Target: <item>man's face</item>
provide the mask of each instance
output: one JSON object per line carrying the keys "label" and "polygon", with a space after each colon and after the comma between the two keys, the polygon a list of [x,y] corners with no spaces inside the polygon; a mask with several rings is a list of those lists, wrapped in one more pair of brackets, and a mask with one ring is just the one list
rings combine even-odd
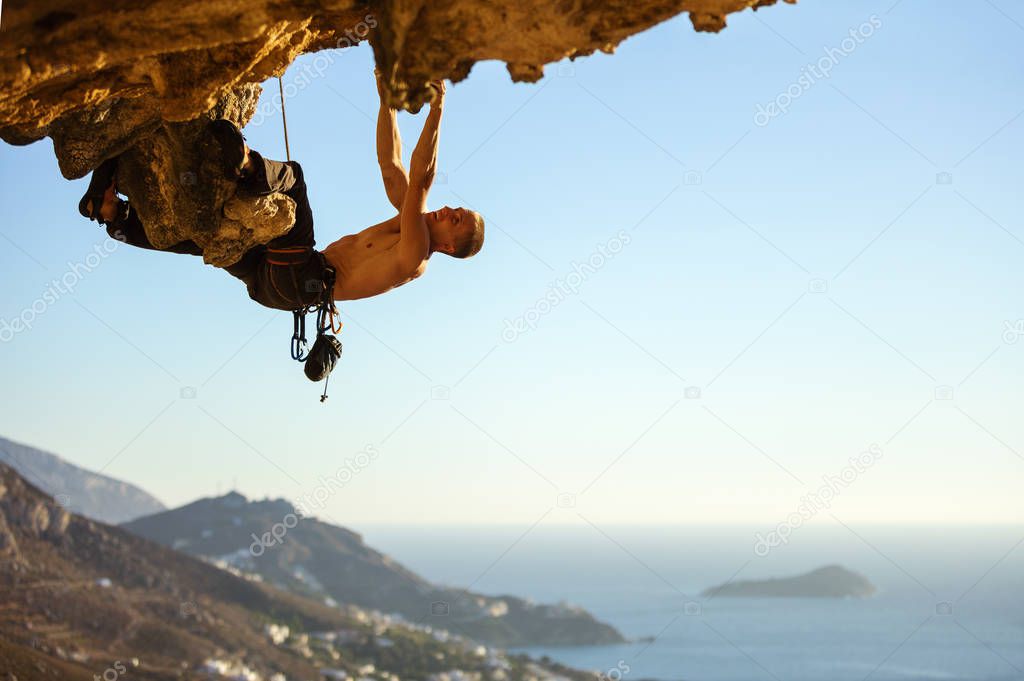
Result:
{"label": "man's face", "polygon": [[437,233],[443,236],[445,243],[439,244],[439,250],[452,251],[455,245],[473,226],[473,222],[471,212],[464,208],[453,208],[447,206],[428,213],[428,214],[436,226]]}

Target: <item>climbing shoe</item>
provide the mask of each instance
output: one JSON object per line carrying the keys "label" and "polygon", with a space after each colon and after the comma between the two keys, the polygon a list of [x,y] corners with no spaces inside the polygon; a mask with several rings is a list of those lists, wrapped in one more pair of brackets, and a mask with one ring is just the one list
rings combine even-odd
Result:
{"label": "climbing shoe", "polygon": [[238,127],[232,121],[225,119],[221,119],[210,122],[209,130],[220,146],[222,165],[225,175],[233,180],[242,177],[246,150],[245,139]]}
{"label": "climbing shoe", "polygon": [[[99,221],[106,191],[114,184],[117,167],[117,158],[112,158],[106,160],[93,171],[88,188],[79,203],[79,211],[82,216],[92,220]],[[90,200],[93,204],[90,211],[89,207]]]}

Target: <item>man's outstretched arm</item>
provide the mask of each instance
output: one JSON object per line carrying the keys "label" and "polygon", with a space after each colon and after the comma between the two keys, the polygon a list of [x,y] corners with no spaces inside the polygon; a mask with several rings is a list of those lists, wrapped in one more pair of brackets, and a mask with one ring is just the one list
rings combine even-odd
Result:
{"label": "man's outstretched arm", "polygon": [[[379,295],[409,281],[423,274],[430,251],[430,235],[423,215],[427,194],[436,171],[436,159],[444,92],[444,84],[437,84],[438,94],[432,104],[412,158],[408,188],[405,193],[399,217],[399,240],[387,257],[371,258],[358,265],[339,279],[335,292],[336,299],[356,299]],[[329,259],[334,244],[324,250]]]}
{"label": "man's outstretched arm", "polygon": [[380,74],[375,70],[380,101],[376,130],[378,163],[380,167],[386,193],[390,202],[397,210],[401,210],[408,185],[408,177],[402,162],[402,143],[397,121],[397,112],[386,103]]}
{"label": "man's outstretched arm", "polygon": [[417,268],[426,260],[430,252],[430,237],[423,215],[426,208],[426,199],[436,173],[440,121],[442,117],[445,89],[443,80],[434,84],[438,91],[433,101],[411,159],[409,185],[404,198],[400,214],[400,239],[397,247],[400,261],[407,267]]}

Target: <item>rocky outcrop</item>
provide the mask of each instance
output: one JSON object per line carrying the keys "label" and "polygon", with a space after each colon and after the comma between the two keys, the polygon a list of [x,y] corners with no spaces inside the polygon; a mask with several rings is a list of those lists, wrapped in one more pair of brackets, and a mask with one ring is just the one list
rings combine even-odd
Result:
{"label": "rocky outcrop", "polygon": [[207,122],[215,118],[226,118],[240,122],[248,120],[254,112],[260,89],[258,85],[246,85],[235,90],[196,120],[179,123],[166,122],[151,133],[140,138],[119,157],[117,177],[119,190],[129,197],[147,230],[151,242],[160,249],[190,239],[203,248],[204,260],[211,265],[226,266],[235,262],[252,245],[266,242],[288,231],[294,219],[296,207],[292,199],[282,194],[254,197],[236,193],[236,185],[223,175],[219,161],[221,149],[206,131]]}
{"label": "rocky outcrop", "polygon": [[11,469],[0,462],[0,555],[9,560],[18,560],[22,558],[19,548],[18,536],[25,536],[52,541],[59,541],[63,538],[72,515],[52,500],[41,495],[28,485]]}
{"label": "rocky outcrop", "polygon": [[798,576],[783,578],[729,582],[706,590],[701,595],[707,597],[742,598],[866,598],[872,596],[878,589],[864,576],[837,565],[828,565]]}
{"label": "rocky outcrop", "polygon": [[[157,247],[190,238],[208,250],[207,262],[227,265],[249,246],[273,238],[279,221],[269,218],[244,227],[223,218],[223,206],[234,196],[233,187],[208,172],[204,147],[197,143],[205,119],[222,116],[243,124],[253,115],[261,81],[281,73],[299,54],[345,48],[369,39],[393,105],[415,111],[428,99],[430,79],[464,79],[475,62],[494,58],[505,62],[514,81],[537,81],[545,63],[613,49],[624,39],[684,11],[698,31],[721,31],[729,13],[774,4],[776,0],[499,0],[493,2],[406,0],[155,0],[143,3],[125,0],[7,0],[0,29],[0,137],[11,144],[25,144],[51,136],[62,174],[70,179],[84,176],[106,158],[125,153],[122,190],[131,198]],[[253,215],[270,215],[265,202],[247,206]]]}

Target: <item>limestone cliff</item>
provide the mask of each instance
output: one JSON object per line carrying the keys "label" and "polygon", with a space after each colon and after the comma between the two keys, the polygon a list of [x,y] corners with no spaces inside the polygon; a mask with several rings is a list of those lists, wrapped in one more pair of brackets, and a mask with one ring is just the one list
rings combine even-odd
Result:
{"label": "limestone cliff", "polygon": [[721,31],[729,13],[776,3],[771,0],[354,0],[6,0],[0,19],[0,138],[15,145],[51,137],[62,174],[70,179],[84,176],[106,158],[123,153],[124,176],[132,178],[120,188],[131,198],[157,247],[191,238],[205,248],[208,263],[228,265],[251,245],[267,241],[280,231],[289,207],[284,200],[234,206],[234,218],[249,212],[256,217],[245,222],[224,217],[223,207],[234,195],[232,184],[216,180],[203,156],[202,127],[207,119],[223,116],[243,124],[253,116],[262,81],[283,71],[299,54],[347,47],[369,39],[393,105],[415,111],[428,99],[427,82],[439,78],[464,79],[477,60],[504,60],[514,81],[538,81],[545,63],[614,49],[622,40],[684,11],[698,31]]}

